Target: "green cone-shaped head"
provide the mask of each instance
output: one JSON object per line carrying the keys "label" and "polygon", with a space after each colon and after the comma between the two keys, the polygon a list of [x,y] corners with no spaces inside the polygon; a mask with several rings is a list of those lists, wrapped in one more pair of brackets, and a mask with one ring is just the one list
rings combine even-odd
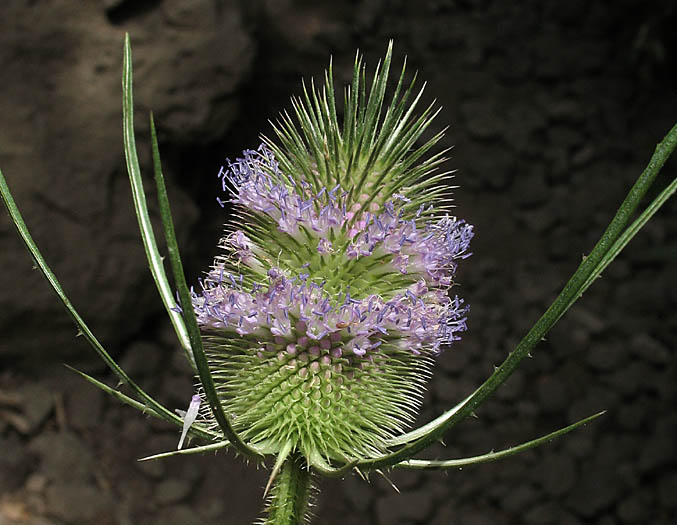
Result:
{"label": "green cone-shaped head", "polygon": [[449,292],[458,259],[466,257],[473,227],[445,213],[444,188],[439,184],[446,174],[436,172],[443,155],[424,156],[441,136],[416,147],[416,143],[434,115],[430,107],[417,117],[413,111],[421,92],[412,97],[412,85],[403,91],[402,74],[389,105],[384,104],[391,49],[378,69],[367,95],[361,58],[356,60],[354,81],[346,90],[342,125],[338,120],[330,70],[322,90],[304,90],[303,100],[293,100],[295,120],[285,114],[275,130],[279,145],[270,141],[221,170],[224,189],[230,191],[239,216],[221,243],[223,249],[193,300],[215,382],[224,407],[243,439],[275,453],[292,449],[303,454],[310,465],[374,457],[384,452],[390,438],[400,433],[416,415],[434,356],[464,330],[467,307]]}

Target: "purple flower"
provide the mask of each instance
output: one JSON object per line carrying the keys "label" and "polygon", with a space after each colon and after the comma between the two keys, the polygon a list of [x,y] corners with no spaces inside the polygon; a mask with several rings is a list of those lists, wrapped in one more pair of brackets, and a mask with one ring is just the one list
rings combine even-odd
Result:
{"label": "purple flower", "polygon": [[295,237],[299,236],[301,227],[320,234],[326,234],[330,229],[341,227],[346,220],[345,202],[346,192],[338,193],[339,185],[328,191],[325,187],[313,193],[309,184],[303,180],[298,183],[282,175],[272,153],[265,145],[261,145],[258,150],[246,150],[244,156],[229,164],[228,169],[219,172],[225,190],[229,184],[235,188],[235,198],[231,201],[253,211],[265,214],[276,222],[280,231]]}
{"label": "purple flower", "polygon": [[385,340],[416,353],[426,349],[438,352],[440,345],[459,339],[458,332],[465,330],[466,307],[461,299],[452,300],[439,290],[430,290],[422,280],[386,302],[379,295],[370,295],[362,299],[355,299],[346,294],[343,303],[335,304],[323,285],[286,277],[280,269],[274,268],[270,270],[268,286],[252,293],[232,284],[239,280],[231,275],[223,276],[213,271],[204,282],[202,293],[193,295],[199,324],[204,328],[213,331],[231,331],[243,336],[253,335],[271,342],[266,350],[276,353],[290,347],[295,349],[306,348],[315,343],[329,354],[335,349],[361,356],[376,348]]}
{"label": "purple flower", "polygon": [[[414,353],[439,352],[441,345],[454,342],[466,328],[467,306],[457,297],[451,299],[448,294],[458,260],[468,256],[467,248],[473,235],[472,226],[453,217],[423,218],[422,207],[414,214],[406,207],[411,201],[406,195],[398,194],[381,206],[375,202],[364,205],[370,198],[365,194],[347,210],[351,196],[338,185],[313,191],[306,181],[298,182],[282,173],[272,152],[263,144],[257,151],[250,150],[219,173],[224,187],[232,187],[233,202],[277,226],[269,246],[259,245],[241,230],[236,230],[223,240],[222,245],[233,257],[220,257],[193,298],[200,325],[208,332],[230,332],[265,342],[261,355],[271,356],[280,352],[367,357],[386,343],[390,347],[407,349]],[[285,235],[294,238],[297,256],[307,245],[308,263],[296,265],[278,265],[272,245],[287,249]],[[405,279],[386,293],[374,293],[369,287],[369,279],[388,280],[398,275]],[[361,285],[352,294],[333,278],[342,272]],[[254,280],[252,289],[245,289],[241,283]],[[363,266],[354,266],[359,259]]]}

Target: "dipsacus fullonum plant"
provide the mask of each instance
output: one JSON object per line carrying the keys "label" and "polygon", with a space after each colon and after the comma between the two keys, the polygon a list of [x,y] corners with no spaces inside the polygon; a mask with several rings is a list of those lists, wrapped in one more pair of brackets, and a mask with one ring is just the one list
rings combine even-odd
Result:
{"label": "dipsacus fullonum plant", "polygon": [[303,100],[294,100],[296,122],[285,116],[276,131],[280,146],[270,139],[222,170],[223,189],[230,192],[238,214],[221,243],[223,254],[217,257],[193,302],[220,400],[244,440],[277,452],[299,452],[311,466],[336,461],[346,463],[383,455],[390,439],[401,434],[417,412],[434,357],[461,337],[468,310],[462,299],[450,294],[457,262],[467,256],[473,227],[448,214],[449,198],[438,166],[444,159],[441,153],[421,161],[441,135],[416,148],[415,144],[432,119],[431,107],[416,119],[412,112],[420,91],[410,105],[411,86],[402,93],[402,80],[398,83],[392,100],[384,111],[384,97],[391,56],[389,49],[368,96],[363,93],[364,67],[357,58],[354,85],[346,91],[344,120],[341,126],[333,107],[334,92],[330,72],[323,89],[306,91]]}
{"label": "dipsacus fullonum plant", "polygon": [[[466,326],[468,307],[456,294],[454,277],[458,263],[468,257],[473,227],[451,214],[449,175],[443,168],[445,151],[435,152],[442,133],[420,141],[436,113],[433,106],[416,111],[423,89],[405,81],[405,67],[390,85],[392,45],[367,82],[367,69],[358,53],[351,84],[343,88],[343,114],[337,110],[331,65],[321,86],[303,86],[302,97],[292,99],[292,114],[284,113],[262,145],[225,166],[219,174],[225,196],[235,212],[220,243],[221,251],[200,283],[189,289],[186,283],[173,227],[152,117],[151,126],[154,170],[166,244],[178,302],[169,283],[150,222],[136,152],[133,129],[131,48],[126,38],[123,74],[124,142],[133,197],[150,269],[181,344],[199,382],[186,412],[175,415],[137,385],[107,353],[72,306],[35,244],[0,172],[0,190],[11,217],[36,262],[91,345],[129,390],[131,396],[79,371],[90,382],[133,407],[182,427],[178,450],[155,455],[143,460],[228,448],[271,467],[263,524],[296,524],[308,518],[312,476],[366,475],[390,468],[451,468],[500,459],[548,441],[594,419],[598,414],[521,445],[475,457],[450,460],[411,459],[470,415],[506,378],[677,188],[675,178],[629,226],[630,217],[677,143],[677,126],[666,136],[599,241],[546,312],[492,375],[456,406],[416,430],[408,430],[419,409],[423,391],[440,352],[453,350]],[[188,435],[208,443],[183,450]]]}

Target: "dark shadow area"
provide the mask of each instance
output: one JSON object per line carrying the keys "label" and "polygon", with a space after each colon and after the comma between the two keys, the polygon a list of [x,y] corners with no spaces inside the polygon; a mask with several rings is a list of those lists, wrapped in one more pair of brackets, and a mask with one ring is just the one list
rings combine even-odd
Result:
{"label": "dark shadow area", "polygon": [[103,2],[106,6],[106,16],[112,25],[121,25],[133,18],[144,14],[156,8],[161,4],[162,0],[110,0],[112,1]]}

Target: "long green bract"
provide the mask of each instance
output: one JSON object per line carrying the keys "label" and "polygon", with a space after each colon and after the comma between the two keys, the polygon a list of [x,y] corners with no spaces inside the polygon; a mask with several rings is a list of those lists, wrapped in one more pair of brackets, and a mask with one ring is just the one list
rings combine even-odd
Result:
{"label": "long green bract", "polygon": [[181,307],[201,383],[213,414],[225,437],[241,452],[249,456],[261,456],[261,452],[256,448],[245,444],[235,431],[223,410],[207,361],[198,324],[193,308],[191,295],[187,285],[174,230],[170,207],[161,167],[156,133],[152,115],[150,122],[154,170],[158,196],[158,200],[167,244],[170,263],[181,303]]}
{"label": "long green bract", "polygon": [[[136,461],[142,462],[160,459],[164,459],[181,455],[192,455],[216,451],[227,447],[231,444],[227,441],[220,441],[206,445],[170,451],[140,458]],[[190,434],[193,428],[192,426],[188,433]]]}
{"label": "long green bract", "polygon": [[457,468],[472,465],[486,463],[512,456],[543,444],[545,444],[590,422],[604,414],[606,412],[602,411],[546,435],[512,447],[507,449],[471,457],[446,460],[428,460],[410,459],[394,465],[393,467],[417,470],[444,469]]}
{"label": "long green bract", "polygon": [[183,349],[192,367],[196,370],[189,339],[185,324],[181,316],[175,309],[175,299],[166,275],[161,256],[158,249],[148,211],[135,142],[131,58],[131,48],[129,44],[129,35],[125,34],[123,74],[122,84],[123,88],[123,136],[125,156],[132,192],[134,206],[145,251],[147,256],[150,270],[161,298]]}
{"label": "long green bract", "polygon": [[[257,457],[263,455],[257,448],[247,445],[236,433],[226,415],[219,399],[209,367],[202,342],[200,331],[194,311],[190,292],[186,280],[175,234],[167,192],[161,168],[158,144],[154,123],[151,115],[150,122],[154,172],[160,210],[170,264],[181,303],[181,307],[193,354],[201,383],[213,414],[224,435],[238,451],[249,456]],[[126,39],[125,50],[125,71],[129,70],[130,83],[126,88],[131,89],[131,51],[128,38]]]}

